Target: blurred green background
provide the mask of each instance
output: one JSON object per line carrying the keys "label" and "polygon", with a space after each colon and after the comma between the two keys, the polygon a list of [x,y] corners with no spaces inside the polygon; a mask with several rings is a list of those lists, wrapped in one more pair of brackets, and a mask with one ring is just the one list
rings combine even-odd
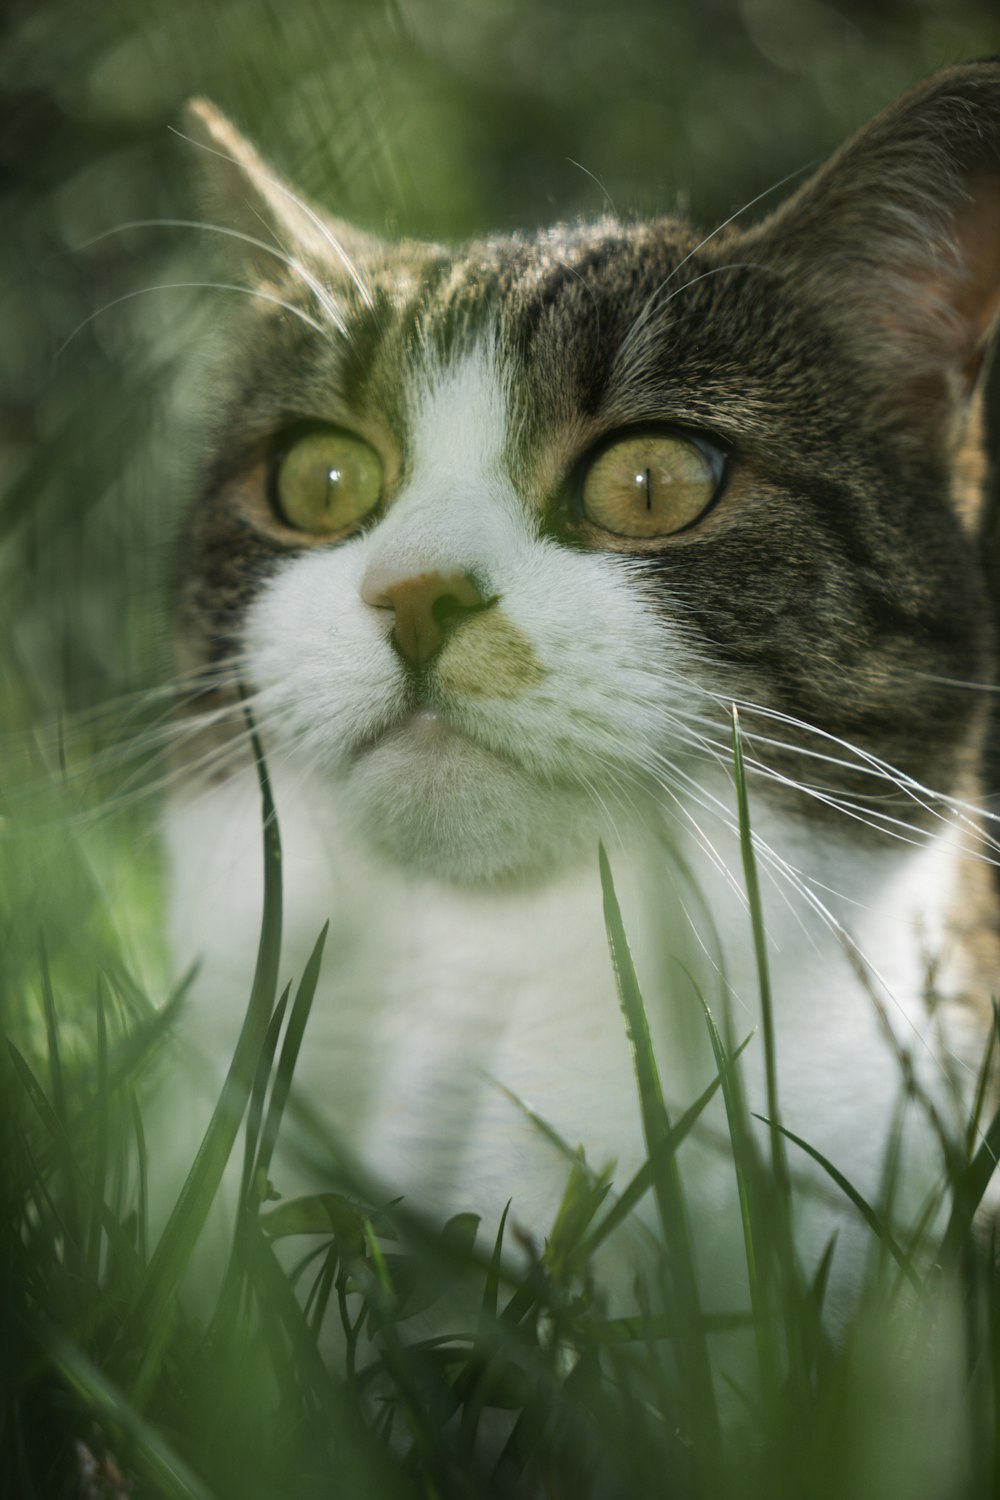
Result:
{"label": "blurred green background", "polygon": [[162,599],[170,574],[171,539],[191,485],[186,435],[197,422],[184,370],[228,294],[140,288],[212,275],[212,247],[191,231],[136,228],[86,243],[130,220],[197,215],[192,148],[171,131],[186,97],[204,92],[234,116],[280,168],[323,203],[372,228],[445,238],[615,209],[624,215],[681,208],[708,227],[785,177],[811,165],[905,86],[936,67],[1000,49],[1000,25],[989,0],[617,0],[170,0],[27,0],[7,6],[0,64],[4,232],[0,238],[0,378],[3,384],[0,630],[4,643],[0,717],[9,731],[43,715],[71,714],[164,672],[167,653]]}

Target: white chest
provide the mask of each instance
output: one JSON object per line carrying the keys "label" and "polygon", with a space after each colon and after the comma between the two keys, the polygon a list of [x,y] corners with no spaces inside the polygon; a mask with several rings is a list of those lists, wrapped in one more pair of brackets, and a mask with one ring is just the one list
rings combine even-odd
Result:
{"label": "white chest", "polygon": [[[389,1196],[401,1193],[434,1216],[474,1210],[491,1234],[508,1199],[514,1220],[540,1238],[551,1225],[569,1165],[528,1112],[533,1111],[597,1169],[615,1161],[614,1182],[622,1187],[644,1158],[641,1121],[627,1038],[609,959],[596,858],[549,884],[518,892],[467,892],[378,870],[350,844],[310,790],[279,787],[286,913],[283,978],[297,976],[323,922],[332,919],[324,967],[296,1077],[298,1086],[329,1130]],[[943,846],[895,858],[803,850],[793,831],[775,822],[763,830],[767,843],[818,883],[828,917],[787,879],[764,884],[784,1122],[841,1168],[862,1192],[873,1196],[902,1077],[887,1022],[929,1086],[942,1097],[942,1046],[922,997],[927,945],[939,942],[952,874]],[[721,1021],[728,1005],[737,1041],[759,1026],[759,989],[736,840],[715,842],[722,864],[686,849],[693,882],[661,845],[610,854],[669,1103],[679,1112],[714,1076],[698,989]],[[257,791],[249,775],[173,810],[170,831],[178,962],[201,956],[203,967],[185,1029],[220,1078],[242,1019],[254,957],[261,891]],[[706,1264],[727,1259],[717,1222],[732,1210],[733,1172],[725,1151],[725,1115],[713,1106],[698,1137],[683,1148],[695,1218],[706,1227]],[[804,1252],[818,1252],[833,1226],[842,1230],[841,1271],[847,1274],[864,1247],[864,1230],[822,1181],[800,1212]],[[751,1108],[766,1111],[760,1031],[744,1055]],[[851,941],[872,965],[867,984],[858,977]],[[913,1154],[927,1153],[926,1135],[915,1121]]]}

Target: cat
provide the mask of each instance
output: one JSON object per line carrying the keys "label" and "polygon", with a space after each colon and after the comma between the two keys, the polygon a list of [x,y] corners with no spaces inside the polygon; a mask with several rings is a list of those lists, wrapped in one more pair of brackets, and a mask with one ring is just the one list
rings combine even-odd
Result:
{"label": "cat", "polygon": [[[1000,62],[983,60],[939,73],[894,102],[767,218],[702,234],[680,219],[577,223],[446,247],[360,232],[301,200],[211,103],[193,101],[184,131],[200,145],[209,198],[253,288],[213,365],[207,460],[178,568],[177,635],[183,680],[198,682],[187,767],[166,815],[177,966],[201,962],[183,1030],[220,1080],[242,1021],[261,917],[260,798],[240,686],[263,744],[280,826],[285,907],[283,974],[299,973],[323,923],[332,925],[295,1082],[324,1127],[379,1188],[437,1217],[475,1211],[492,1237],[502,1210],[539,1244],[551,1226],[568,1166],[527,1108],[622,1186],[645,1156],[632,1062],[605,933],[597,847],[605,844],[670,1103],[685,1108],[716,1074],[701,999],[739,1041],[759,1025],[759,982],[743,880],[732,758],[733,704],[744,736],[774,996],[782,1120],[875,1198],[904,1063],[941,1108],[971,1081],[987,1031],[1000,954],[989,823],[977,811],[994,646],[976,533],[985,480],[980,393],[1000,296]],[[706,1286],[730,1286],[733,1185],[721,1114],[682,1149]],[[798,1221],[801,1253],[813,1266],[834,1228],[839,1285],[856,1283],[869,1231],[816,1169]],[[752,1107],[767,1112],[761,1037],[744,1054]],[[915,1123],[913,1157],[934,1151]]]}

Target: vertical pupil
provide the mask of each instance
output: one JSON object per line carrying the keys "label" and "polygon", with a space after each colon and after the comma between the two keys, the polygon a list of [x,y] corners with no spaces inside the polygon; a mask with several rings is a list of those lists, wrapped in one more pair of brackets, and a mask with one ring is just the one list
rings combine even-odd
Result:
{"label": "vertical pupil", "polygon": [[646,500],[646,508],[649,512],[652,508],[651,477],[650,469],[646,468],[645,470],[637,473],[634,476],[635,483],[637,488],[644,489]]}

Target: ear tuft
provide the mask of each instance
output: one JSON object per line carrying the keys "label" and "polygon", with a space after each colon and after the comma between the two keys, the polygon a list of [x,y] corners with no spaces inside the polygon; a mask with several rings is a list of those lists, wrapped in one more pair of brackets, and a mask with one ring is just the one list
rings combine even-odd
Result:
{"label": "ear tuft", "polygon": [[316,249],[319,236],[316,212],[303,203],[271,170],[246,138],[214,104],[203,98],[192,98],[184,108],[182,136],[198,147],[198,163],[204,194],[212,212],[217,213],[225,227],[251,239],[273,242],[284,250],[302,252]]}
{"label": "ear tuft", "polygon": [[273,279],[281,258],[289,256],[323,269],[324,279],[336,284],[347,279],[359,284],[354,262],[377,254],[378,240],[333,220],[298,194],[268,165],[238,128],[209,100],[195,96],[183,108],[181,136],[198,148],[198,164],[209,211],[218,217],[221,225],[243,239],[244,261],[249,260],[258,274]]}
{"label": "ear tuft", "polygon": [[239,158],[240,152],[248,149],[246,142],[225,115],[208,99],[201,97],[193,97],[185,104],[182,114],[183,134],[200,146],[227,156]]}

